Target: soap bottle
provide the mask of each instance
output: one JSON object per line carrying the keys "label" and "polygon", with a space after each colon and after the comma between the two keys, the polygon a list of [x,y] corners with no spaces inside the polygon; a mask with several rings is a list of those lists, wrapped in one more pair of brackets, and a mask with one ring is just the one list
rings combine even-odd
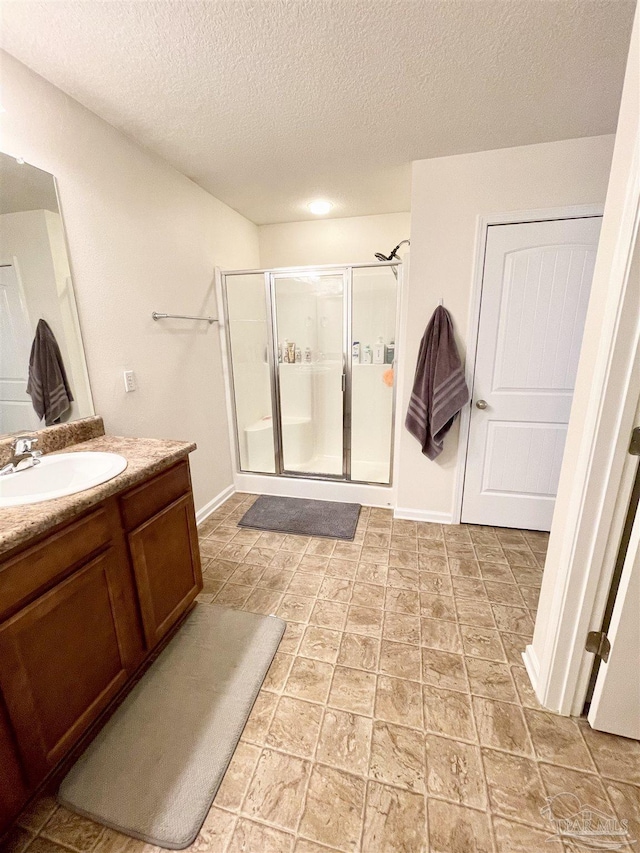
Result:
{"label": "soap bottle", "polygon": [[364,364],[372,364],[373,358],[373,354],[370,345],[366,344],[363,351],[362,362]]}
{"label": "soap bottle", "polygon": [[312,351],[310,347],[306,347],[304,351],[304,363],[308,363],[308,364],[312,363]]}
{"label": "soap bottle", "polygon": [[373,348],[373,363],[378,364],[383,364],[385,356],[385,347],[383,342],[383,338],[380,336],[377,341]]}
{"label": "soap bottle", "polygon": [[289,348],[288,341],[285,339],[282,344],[282,363],[289,363]]}
{"label": "soap bottle", "polygon": [[295,363],[295,342],[287,342],[287,359],[286,359],[288,363]]}
{"label": "soap bottle", "polygon": [[354,341],[352,345],[352,358],[353,362],[360,363],[360,341]]}
{"label": "soap bottle", "polygon": [[302,352],[300,347],[296,347],[295,350],[295,362],[297,363],[301,363],[302,361]]}
{"label": "soap bottle", "polygon": [[385,347],[385,363],[390,364],[394,364],[395,352],[395,344],[393,340]]}

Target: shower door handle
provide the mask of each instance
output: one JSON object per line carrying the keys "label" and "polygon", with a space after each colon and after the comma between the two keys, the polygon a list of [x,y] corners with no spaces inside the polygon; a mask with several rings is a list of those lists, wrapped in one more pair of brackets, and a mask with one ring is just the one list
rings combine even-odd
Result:
{"label": "shower door handle", "polygon": [[343,393],[346,391],[346,375],[347,374],[343,373],[341,379],[341,389]]}

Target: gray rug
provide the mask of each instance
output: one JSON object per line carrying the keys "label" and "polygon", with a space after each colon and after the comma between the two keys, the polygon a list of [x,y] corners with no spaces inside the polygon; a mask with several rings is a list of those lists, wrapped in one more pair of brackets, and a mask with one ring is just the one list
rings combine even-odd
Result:
{"label": "gray rug", "polygon": [[239,522],[239,526],[302,535],[353,540],[361,507],[361,504],[324,501],[261,495]]}
{"label": "gray rug", "polygon": [[128,835],[165,848],[182,849],[193,843],[206,817],[284,631],[285,623],[281,619],[225,609],[214,605],[198,604],[174,637],[63,780],[58,796],[59,802],[70,809]]}

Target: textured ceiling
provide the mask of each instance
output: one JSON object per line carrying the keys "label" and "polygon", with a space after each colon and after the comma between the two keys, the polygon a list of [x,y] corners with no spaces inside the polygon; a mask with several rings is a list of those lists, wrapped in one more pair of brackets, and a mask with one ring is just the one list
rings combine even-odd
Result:
{"label": "textured ceiling", "polygon": [[410,162],[415,159],[614,132],[634,7],[632,0],[250,0],[138,2],[64,2],[4,1],[2,44],[10,53],[256,223],[313,218],[304,205],[316,196],[334,201],[333,216],[351,216],[409,209]]}

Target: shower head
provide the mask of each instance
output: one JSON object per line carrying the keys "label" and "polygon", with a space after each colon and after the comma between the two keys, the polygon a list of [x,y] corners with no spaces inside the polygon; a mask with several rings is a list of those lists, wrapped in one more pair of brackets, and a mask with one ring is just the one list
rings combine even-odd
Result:
{"label": "shower head", "polygon": [[410,240],[407,239],[400,242],[392,251],[389,256],[385,256],[384,254],[380,253],[376,253],[375,257],[378,261],[383,262],[391,261],[397,259],[399,260],[397,253],[400,247],[404,244],[410,244]]}

